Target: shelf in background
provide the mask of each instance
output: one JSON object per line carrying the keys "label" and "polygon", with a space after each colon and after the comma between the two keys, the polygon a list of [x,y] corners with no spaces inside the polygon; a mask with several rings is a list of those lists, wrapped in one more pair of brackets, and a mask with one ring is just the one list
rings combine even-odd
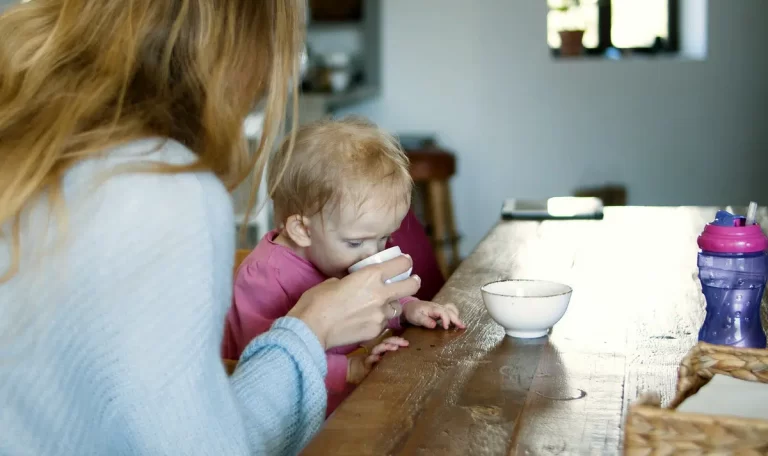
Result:
{"label": "shelf in background", "polygon": [[314,21],[307,24],[308,31],[314,31],[312,30],[323,31],[351,30],[361,29],[365,27],[365,23],[361,21]]}
{"label": "shelf in background", "polygon": [[327,111],[334,111],[375,98],[379,95],[380,91],[378,86],[361,85],[346,91],[337,93],[313,92],[306,92],[301,94],[300,100],[305,102],[322,104]]}

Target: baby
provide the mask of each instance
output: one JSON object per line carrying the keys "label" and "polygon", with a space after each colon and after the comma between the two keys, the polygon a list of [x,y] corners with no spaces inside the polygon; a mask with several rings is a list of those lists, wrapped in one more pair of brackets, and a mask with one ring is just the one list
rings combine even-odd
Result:
{"label": "baby", "polygon": [[[410,205],[412,183],[408,170],[408,160],[395,139],[372,124],[359,118],[349,118],[339,121],[320,121],[302,127],[298,132],[292,157],[285,168],[287,139],[270,164],[267,186],[274,191],[274,211],[277,230],[267,233],[238,269],[234,285],[233,305],[227,315],[222,355],[229,359],[237,359],[247,344],[256,336],[268,330],[274,320],[286,315],[305,291],[331,277],[342,278],[353,264],[384,249],[390,236],[400,225]],[[384,353],[407,346],[408,342],[399,337],[390,337],[363,354],[347,356],[362,344],[331,349],[327,352],[328,372],[325,380],[328,393],[328,416],[364,378]],[[454,326],[464,328],[455,306],[422,301],[412,297],[401,300],[403,314],[390,321],[389,328],[399,330],[404,322],[429,328]]]}

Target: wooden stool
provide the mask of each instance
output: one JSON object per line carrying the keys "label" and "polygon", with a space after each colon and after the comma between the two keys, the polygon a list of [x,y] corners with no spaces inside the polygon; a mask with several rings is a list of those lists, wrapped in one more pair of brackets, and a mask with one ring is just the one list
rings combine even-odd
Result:
{"label": "wooden stool", "polygon": [[253,250],[245,249],[237,249],[235,255],[234,267],[233,274],[236,274],[238,269],[240,265],[245,259],[252,251]]}
{"label": "wooden stool", "polygon": [[[430,237],[438,264],[444,277],[448,277],[459,262],[459,237],[456,230],[449,181],[455,173],[456,163],[454,154],[430,145],[424,148],[405,150],[410,162],[410,172],[417,189],[423,190],[427,231]],[[445,253],[445,246],[450,242],[452,258],[447,261]]]}

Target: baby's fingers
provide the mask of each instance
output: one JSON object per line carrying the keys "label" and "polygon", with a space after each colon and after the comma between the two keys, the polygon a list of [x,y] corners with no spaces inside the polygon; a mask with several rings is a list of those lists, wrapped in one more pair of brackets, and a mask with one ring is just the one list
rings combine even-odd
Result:
{"label": "baby's fingers", "polygon": [[393,336],[385,339],[380,343],[382,343],[396,345],[400,347],[407,347],[410,343],[405,339],[401,337]]}
{"label": "baby's fingers", "polygon": [[452,321],[453,325],[460,329],[466,329],[466,324],[457,316],[456,316],[452,318]]}
{"label": "baby's fingers", "polygon": [[370,369],[375,364],[381,360],[382,355],[386,353],[386,352],[395,351],[402,347],[405,347],[409,345],[408,341],[400,337],[391,337],[386,339],[381,343],[373,347],[370,354],[365,361],[366,366]]}
{"label": "baby's fingers", "polygon": [[430,317],[441,320],[442,326],[444,329],[448,329],[452,324],[459,328],[463,329],[466,327],[458,315],[458,309],[452,304],[448,304],[435,307],[429,310],[429,315]]}
{"label": "baby's fingers", "polygon": [[433,313],[426,309],[421,309],[413,315],[411,317],[409,320],[411,324],[431,329],[435,328],[437,324],[435,320],[429,316]]}
{"label": "baby's fingers", "polygon": [[366,370],[366,371],[370,371],[371,368],[382,359],[380,354],[372,354],[368,356],[365,358],[364,363]]}
{"label": "baby's fingers", "polygon": [[430,310],[429,315],[432,318],[436,320],[441,320],[442,325],[444,329],[448,329],[452,321],[451,316],[451,312],[443,306],[439,306],[441,307],[436,307]]}
{"label": "baby's fingers", "polygon": [[[448,315],[450,321],[448,323],[449,325],[452,324],[458,328],[463,329],[467,327],[459,317],[459,313],[457,308],[451,304],[445,306],[446,308],[446,312]],[[444,323],[445,326],[445,320]]]}
{"label": "baby's fingers", "polygon": [[384,342],[379,344],[372,349],[371,355],[381,355],[385,353],[390,351],[394,351],[398,350],[401,346],[396,344],[388,343]]}

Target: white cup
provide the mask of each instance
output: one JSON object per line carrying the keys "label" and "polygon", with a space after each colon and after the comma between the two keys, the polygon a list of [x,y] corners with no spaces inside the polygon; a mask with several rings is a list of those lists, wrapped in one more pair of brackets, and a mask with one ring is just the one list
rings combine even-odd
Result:
{"label": "white cup", "polygon": [[[348,268],[349,273],[355,272],[367,266],[382,263],[390,260],[402,255],[401,249],[397,246],[392,247],[377,253],[354,264]],[[385,281],[385,283],[392,283],[404,280],[411,276],[412,268],[410,268],[405,272]]]}

